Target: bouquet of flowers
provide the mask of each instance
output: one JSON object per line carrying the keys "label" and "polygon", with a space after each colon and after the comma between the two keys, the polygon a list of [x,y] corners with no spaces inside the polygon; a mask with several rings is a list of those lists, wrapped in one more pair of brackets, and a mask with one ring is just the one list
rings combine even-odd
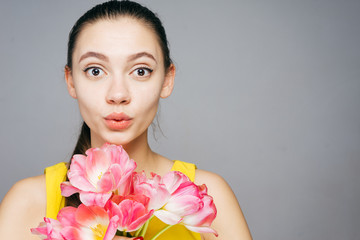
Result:
{"label": "bouquet of flowers", "polygon": [[106,143],[100,148],[91,148],[86,151],[86,155],[74,155],[67,175],[69,180],[61,184],[61,191],[63,196],[67,197],[78,192],[81,203],[77,208],[69,206],[62,208],[57,215],[57,219],[44,218],[37,228],[32,228],[31,232],[38,235],[42,239],[66,240],[93,239],[111,240],[116,235],[132,237],[145,236],[150,220],[155,216],[168,225],[157,234],[150,239],[153,240],[169,228],[177,224],[182,224],[189,230],[200,233],[210,232],[217,236],[216,231],[210,227],[217,213],[212,197],[207,194],[207,189],[205,185],[198,186],[191,182],[188,177],[180,172],[172,171],[162,177],[154,173],[148,179],[144,172],[136,172],[136,162],[131,159],[122,147]]}

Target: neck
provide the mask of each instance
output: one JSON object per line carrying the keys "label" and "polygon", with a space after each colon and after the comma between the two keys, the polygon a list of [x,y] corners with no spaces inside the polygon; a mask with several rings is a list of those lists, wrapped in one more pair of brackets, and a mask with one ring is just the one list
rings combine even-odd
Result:
{"label": "neck", "polygon": [[136,171],[148,171],[154,167],[156,162],[157,154],[152,151],[148,143],[147,132],[146,130],[143,134],[129,143],[123,146],[126,151],[129,155],[131,159],[132,159],[137,163],[137,167]]}
{"label": "neck", "polygon": [[[147,131],[146,131],[132,141],[126,144],[122,145],[123,147],[130,157],[132,159],[137,163],[137,166],[136,171],[139,172],[144,170],[146,172],[154,171],[154,169],[157,165],[156,164],[158,157],[158,155],[152,151],[148,143],[147,135]],[[95,141],[99,139],[91,135],[91,143],[92,147],[100,147],[105,142],[99,141]]]}

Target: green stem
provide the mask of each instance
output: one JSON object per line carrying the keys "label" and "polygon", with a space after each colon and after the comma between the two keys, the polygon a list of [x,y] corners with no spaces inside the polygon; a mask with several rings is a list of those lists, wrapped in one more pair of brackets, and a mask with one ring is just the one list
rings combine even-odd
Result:
{"label": "green stem", "polygon": [[150,222],[154,216],[153,214],[146,222],[143,226],[140,232],[139,236],[140,236],[144,237],[146,233],[148,226]]}
{"label": "green stem", "polygon": [[140,236],[144,237],[148,227],[150,220],[148,220],[144,225],[141,231],[139,236]]}
{"label": "green stem", "polygon": [[135,233],[134,236],[137,237],[138,237],[143,228],[145,224],[139,228]]}
{"label": "green stem", "polygon": [[175,225],[169,225],[165,227],[160,231],[152,238],[150,239],[153,240],[154,240],[167,230],[173,226]]}

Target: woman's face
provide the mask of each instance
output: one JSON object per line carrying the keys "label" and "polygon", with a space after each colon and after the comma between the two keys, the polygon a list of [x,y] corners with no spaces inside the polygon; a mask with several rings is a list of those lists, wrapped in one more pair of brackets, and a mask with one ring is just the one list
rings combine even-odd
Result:
{"label": "woman's face", "polygon": [[101,146],[104,142],[125,145],[141,136],[146,136],[146,131],[156,114],[160,97],[164,98],[170,96],[173,86],[175,70],[172,65],[169,72],[165,74],[162,51],[154,32],[140,21],[125,17],[121,17],[115,20],[100,20],[83,28],[78,37],[73,54],[73,65],[71,70],[65,70],[68,89],[71,96],[77,99],[82,117],[91,130],[92,147]]}

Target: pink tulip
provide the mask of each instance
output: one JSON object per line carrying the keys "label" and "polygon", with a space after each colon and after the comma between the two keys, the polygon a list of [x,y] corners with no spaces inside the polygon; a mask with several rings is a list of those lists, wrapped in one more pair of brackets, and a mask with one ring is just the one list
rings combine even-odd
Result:
{"label": "pink tulip", "polygon": [[[178,223],[182,220],[184,216],[192,214],[196,212],[203,207],[204,203],[201,199],[202,197],[200,193],[199,189],[194,183],[189,180],[183,181],[185,179],[180,179],[181,184],[172,184],[167,186],[172,186],[173,192],[167,203],[159,210],[158,210],[153,214],[156,216],[162,221],[169,225],[173,225]],[[175,186],[178,185],[175,191],[173,186]]]}
{"label": "pink tulip", "polygon": [[170,194],[166,187],[162,182],[161,176],[158,175],[153,173],[151,175],[153,176],[149,179],[147,178],[144,172],[140,173],[138,173],[134,175],[133,184],[134,190],[134,194],[137,195],[144,195],[148,197],[149,198],[148,209],[152,209],[156,210],[159,209],[165,205],[170,197]]}
{"label": "pink tulip", "polygon": [[[148,211],[143,203],[130,199],[125,199],[118,203],[114,202],[110,200],[106,206],[111,217],[112,216],[118,216],[118,223],[117,221],[119,231],[123,231],[130,232],[138,230],[152,215],[154,210]],[[148,202],[148,198],[137,198],[145,201]]]}
{"label": "pink tulip", "polygon": [[87,206],[96,205],[103,207],[112,194],[112,192],[119,188],[123,184],[127,183],[130,177],[136,167],[136,163],[132,160],[121,146],[111,145],[106,143],[100,148],[92,148],[86,151],[87,156],[81,155],[74,155],[68,173],[69,182],[65,182],[61,184],[62,195],[66,197],[78,192],[80,193],[80,201]]}
{"label": "pink tulip", "polygon": [[37,228],[32,228],[31,230],[32,234],[39,235],[39,236],[41,239],[52,240],[61,240],[65,239],[61,236],[60,232],[62,228],[62,224],[58,221],[53,219],[48,218],[44,218],[44,222],[41,222]]}
{"label": "pink tulip", "polygon": [[100,239],[107,240],[112,240],[116,233],[118,217],[114,216],[110,218],[109,214],[102,208],[98,206],[91,206],[89,207],[82,204],[77,208],[71,207],[66,207],[60,210],[58,217],[59,221],[64,226],[61,232],[61,234],[65,240],[79,240],[83,239],[96,240]]}
{"label": "pink tulip", "polygon": [[214,203],[212,197],[206,194],[207,195],[204,194],[202,198],[203,206],[202,208],[201,208],[196,212],[192,214],[185,216],[184,217],[181,223],[181,224],[185,225],[185,227],[192,231],[200,233],[213,233],[217,236],[218,236],[217,232],[213,229],[210,226],[217,214],[217,211]]}
{"label": "pink tulip", "polygon": [[190,179],[184,174],[178,171],[172,171],[168,173],[162,178],[162,182],[164,183],[170,194],[174,193],[174,191],[176,191],[182,183],[186,182],[190,182]]}
{"label": "pink tulip", "polygon": [[119,186],[116,190],[115,193],[116,195],[125,196],[133,194],[134,191],[133,186],[133,177],[136,173],[137,172],[133,172],[129,178],[121,184]]}

